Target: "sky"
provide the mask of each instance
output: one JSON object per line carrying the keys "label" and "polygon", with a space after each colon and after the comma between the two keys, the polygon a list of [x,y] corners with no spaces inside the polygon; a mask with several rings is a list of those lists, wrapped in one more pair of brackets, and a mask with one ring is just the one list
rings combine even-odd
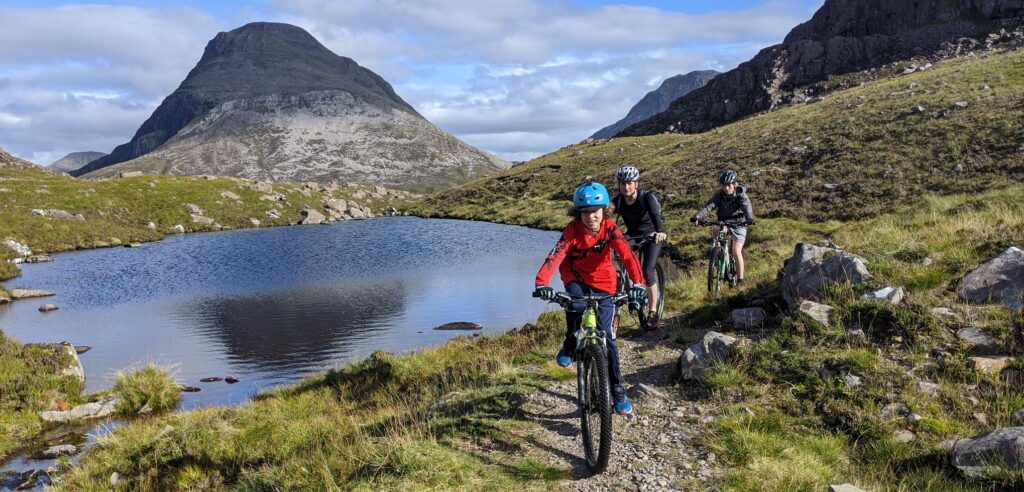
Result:
{"label": "sky", "polygon": [[780,42],[792,27],[810,18],[823,0],[626,1],[596,0],[267,0],[251,2],[197,0],[82,3],[0,0],[0,127],[0,146],[17,156],[44,165],[74,151],[108,151],[129,140],[141,124],[197,63],[207,42],[217,34],[256,21],[288,22],[304,28],[335,53],[351,58],[390,81],[398,94],[430,121],[472,145],[512,161],[527,160],[584,139],[597,130],[622,118],[633,104],[671,75],[702,69],[729,70],[766,47]]}

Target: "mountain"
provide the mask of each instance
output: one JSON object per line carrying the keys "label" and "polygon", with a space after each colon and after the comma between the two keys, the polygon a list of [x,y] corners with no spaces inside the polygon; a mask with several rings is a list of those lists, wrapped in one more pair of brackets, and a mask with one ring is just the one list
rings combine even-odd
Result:
{"label": "mountain", "polygon": [[39,168],[35,164],[30,162],[13,156],[7,152],[2,148],[0,148],[0,168],[5,167],[11,167],[23,169],[30,169]]}
{"label": "mountain", "polygon": [[79,169],[92,161],[107,155],[106,153],[94,151],[87,151],[83,152],[76,152],[70,153],[49,165],[50,168],[63,172],[70,172]]}
{"label": "mountain", "polygon": [[302,28],[282,23],[254,23],[218,35],[208,43],[201,59],[175,91],[166,98],[130,141],[72,174],[102,177],[129,170],[173,174],[211,174],[283,181],[340,180],[428,190],[442,188],[508,167],[507,163],[470,146],[431,124],[397,94],[386,80],[350,59],[332,53]]}
{"label": "mountain", "polygon": [[632,107],[625,117],[616,122],[597,131],[590,137],[596,139],[611,138],[628,127],[666,110],[674,100],[690,92],[703,86],[720,73],[713,70],[701,70],[677,75],[667,79],[656,89],[647,93],[637,104]]}
{"label": "mountain", "polygon": [[879,0],[827,0],[809,21],[794,27],[781,44],[762,49],[754,58],[717,77],[706,85],[674,101],[666,111],[626,128],[619,135],[648,135],[666,132],[696,133],[701,132],[758,112],[771,110],[791,102],[814,101],[813,94],[807,92],[807,86],[832,76],[878,67],[897,60],[939,53],[946,54],[972,48],[979,41],[968,39],[1019,25],[1024,17],[1024,3],[1019,0],[972,0],[919,2]]}

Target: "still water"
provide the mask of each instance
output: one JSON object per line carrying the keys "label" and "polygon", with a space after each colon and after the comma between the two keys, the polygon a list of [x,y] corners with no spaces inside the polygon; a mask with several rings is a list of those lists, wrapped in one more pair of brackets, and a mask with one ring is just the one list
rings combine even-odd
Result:
{"label": "still water", "polygon": [[[532,321],[548,307],[530,296],[535,272],[558,237],[557,233],[478,222],[409,218],[385,218],[320,225],[173,236],[138,248],[116,248],[59,254],[52,263],[22,265],[23,276],[7,283],[8,288],[35,288],[56,291],[55,297],[16,301],[0,308],[0,329],[22,343],[64,341],[93,348],[80,356],[87,373],[87,392],[111,387],[117,371],[153,362],[170,366],[182,384],[201,388],[199,393],[183,393],[182,408],[243,402],[256,393],[365,356],[376,350],[403,351],[437,345],[466,332],[434,331],[434,326],[465,320],[483,325],[483,335],[499,333]],[[240,383],[200,383],[200,378],[236,376]],[[42,303],[54,303],[61,309],[45,314],[37,310]]]}

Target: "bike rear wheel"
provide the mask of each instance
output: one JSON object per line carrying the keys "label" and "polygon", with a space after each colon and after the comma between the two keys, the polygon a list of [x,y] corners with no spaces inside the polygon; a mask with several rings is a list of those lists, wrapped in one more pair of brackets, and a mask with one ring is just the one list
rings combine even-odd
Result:
{"label": "bike rear wheel", "polygon": [[720,273],[722,265],[720,264],[724,261],[722,248],[719,246],[714,246],[711,251],[708,269],[708,292],[713,296],[718,296],[721,292],[721,277]]}
{"label": "bike rear wheel", "polygon": [[659,262],[656,266],[657,287],[658,293],[658,302],[656,306],[654,306],[654,311],[657,315],[659,319],[662,317],[664,311],[665,293],[667,278],[664,271],[664,267]]}
{"label": "bike rear wheel", "polygon": [[611,400],[608,367],[608,360],[601,345],[589,345],[583,351],[581,363],[577,364],[581,427],[585,460],[592,473],[600,473],[606,470],[610,456],[612,441],[612,429]]}

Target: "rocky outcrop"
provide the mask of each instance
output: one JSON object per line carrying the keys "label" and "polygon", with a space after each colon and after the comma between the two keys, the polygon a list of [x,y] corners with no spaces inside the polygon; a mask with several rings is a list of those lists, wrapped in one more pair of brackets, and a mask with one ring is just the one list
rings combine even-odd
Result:
{"label": "rocky outcrop", "polygon": [[805,299],[812,300],[819,299],[825,292],[829,285],[841,282],[848,282],[855,285],[865,282],[871,278],[866,266],[866,261],[861,257],[832,246],[818,246],[800,242],[796,247],[794,255],[787,260],[781,274],[780,290],[785,301],[791,306],[795,306],[797,301]]}
{"label": "rocky outcrop", "polygon": [[21,299],[52,296],[56,294],[54,292],[37,289],[23,289],[15,288],[10,291],[11,298],[16,300]]}
{"label": "rocky outcrop", "polygon": [[431,190],[476,178],[507,167],[507,163],[470,146],[431,124],[395,93],[385,80],[352,60],[332,53],[302,28],[280,23],[253,23],[215,37],[211,40],[198,64],[175,91],[166,98],[130,141],[72,174],[109,178],[128,171],[144,171],[148,174],[215,175],[278,181],[327,181],[332,179]]}
{"label": "rocky outcrop", "polygon": [[969,0],[950,2],[894,2],[883,0],[827,0],[809,21],[795,27],[780,44],[763,49],[754,58],[716,77],[706,85],[674,101],[668,110],[625,129],[619,135],[648,135],[669,132],[695,133],[702,132],[752,114],[773,109],[792,102],[813,102],[815,95],[806,92],[807,86],[830,76],[859,71],[883,65],[894,61],[950,49],[951,44],[965,37],[980,37],[1001,27],[1014,27],[1024,18],[1024,5],[1018,0]]}
{"label": "rocky outcrop", "polygon": [[1024,471],[1024,427],[1009,427],[997,429],[968,439],[958,440],[952,450],[951,460],[953,465],[968,477],[983,477],[1000,470],[1018,471]]}
{"label": "rocky outcrop", "polygon": [[630,109],[626,116],[618,121],[595,132],[590,138],[597,139],[603,139],[612,138],[627,127],[651,117],[668,109],[671,103],[677,99],[703,86],[720,73],[714,70],[701,70],[673,76],[663,81],[661,85],[656,89],[647,93],[643,98]]}
{"label": "rocky outcrop", "polygon": [[53,423],[63,423],[108,417],[115,413],[118,399],[113,397],[94,402],[83,404],[66,411],[45,411],[39,412],[39,416],[44,422]]}
{"label": "rocky outcrop", "polygon": [[995,301],[1016,309],[1024,309],[1024,251],[1016,247],[1011,247],[999,255],[991,259],[966,275],[961,281],[957,289],[958,296],[964,301],[977,304]]}
{"label": "rocky outcrop", "polygon": [[88,151],[84,152],[74,152],[68,154],[49,165],[50,168],[58,171],[67,173],[78,169],[99,158],[107,155],[106,153],[93,151]]}

